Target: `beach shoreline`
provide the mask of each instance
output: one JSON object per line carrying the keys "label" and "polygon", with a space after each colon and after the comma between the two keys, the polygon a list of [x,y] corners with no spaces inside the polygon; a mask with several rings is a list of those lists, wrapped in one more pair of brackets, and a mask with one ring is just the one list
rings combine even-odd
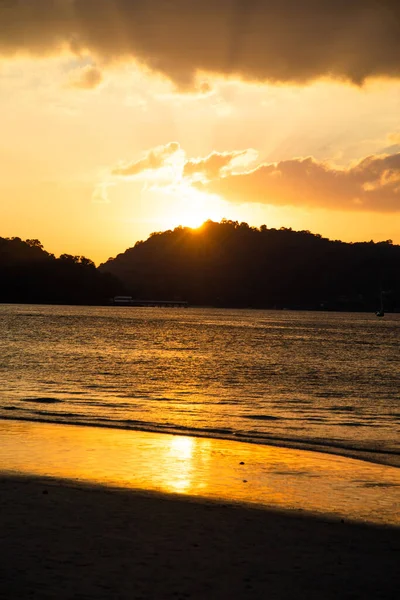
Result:
{"label": "beach shoreline", "polygon": [[331,442],[310,442],[288,438],[262,436],[257,440],[256,438],[237,433],[230,435],[213,432],[205,432],[194,429],[186,429],[170,426],[165,428],[138,424],[131,426],[119,423],[83,422],[65,419],[38,418],[2,415],[0,419],[6,421],[16,421],[59,425],[77,427],[91,427],[103,429],[161,434],[206,439],[252,444],[259,446],[267,446],[326,454],[363,461],[374,464],[400,468],[400,454],[394,450],[380,449],[357,448]]}
{"label": "beach shoreline", "polygon": [[107,487],[51,478],[4,475],[0,475],[0,598],[69,598],[173,599],[196,598],[226,599],[259,598],[394,598],[399,586],[398,555],[400,548],[399,528],[374,526],[243,505],[150,492],[111,489]]}
{"label": "beach shoreline", "polygon": [[20,421],[0,420],[0,472],[7,476],[24,475],[75,481],[79,484],[100,484],[108,487],[176,494],[265,507],[272,510],[303,511],[325,517],[385,525],[400,525],[399,495],[400,483],[400,470],[396,467],[376,464],[330,454],[234,441],[147,432]]}

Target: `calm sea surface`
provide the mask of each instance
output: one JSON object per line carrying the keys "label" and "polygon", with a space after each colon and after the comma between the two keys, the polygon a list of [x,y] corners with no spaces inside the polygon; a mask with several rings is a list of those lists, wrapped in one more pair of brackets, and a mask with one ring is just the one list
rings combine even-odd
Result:
{"label": "calm sea surface", "polygon": [[0,305],[0,417],[184,433],[333,451],[400,465],[400,315],[387,315],[383,320],[368,314],[233,310]]}

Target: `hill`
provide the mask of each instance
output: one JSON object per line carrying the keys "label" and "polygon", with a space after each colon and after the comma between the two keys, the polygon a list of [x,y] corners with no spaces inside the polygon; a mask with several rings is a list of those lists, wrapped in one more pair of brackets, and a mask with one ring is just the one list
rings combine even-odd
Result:
{"label": "hill", "polygon": [[98,271],[118,277],[134,297],[145,299],[183,299],[194,305],[232,307],[366,310],[378,309],[381,288],[385,293],[385,307],[389,310],[400,310],[400,248],[389,240],[384,242],[347,243],[329,240],[306,231],[294,231],[290,229],[269,229],[264,225],[259,228],[250,227],[245,223],[224,220],[220,223],[209,221],[197,230],[181,227],[165,232],[152,234],[146,241],[137,242],[134,247],[101,265]]}

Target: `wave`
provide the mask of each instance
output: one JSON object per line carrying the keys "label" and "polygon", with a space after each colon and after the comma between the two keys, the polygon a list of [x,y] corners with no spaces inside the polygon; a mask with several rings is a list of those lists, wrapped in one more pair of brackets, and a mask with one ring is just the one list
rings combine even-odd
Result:
{"label": "wave", "polygon": [[63,401],[62,399],[51,397],[40,397],[38,398],[22,398],[21,401],[23,402],[27,402],[45,404],[53,404],[62,403]]}
{"label": "wave", "polygon": [[286,418],[282,417],[280,417],[269,415],[256,414],[252,415],[242,415],[241,418],[245,419],[256,420],[275,421],[279,420],[283,420]]}
{"label": "wave", "polygon": [[[369,427],[369,425],[365,423],[354,421],[356,422],[343,422],[335,423],[334,425],[340,426],[343,427]],[[379,425],[375,425],[375,427],[379,427]]]}
{"label": "wave", "polygon": [[42,411],[36,411],[35,415],[14,415],[1,415],[0,419],[7,420],[15,420],[33,422],[52,423],[62,425],[67,425],[148,432],[221,439],[264,445],[277,446],[309,451],[339,455],[350,458],[396,467],[400,467],[400,453],[394,449],[386,448],[370,448],[359,446],[355,444],[351,445],[334,440],[317,439],[277,436],[251,431],[238,431],[228,428],[212,428],[190,427],[178,425],[149,422],[129,419],[125,420],[111,420],[107,418],[101,418],[91,419],[86,416],[72,413],[58,413]]}

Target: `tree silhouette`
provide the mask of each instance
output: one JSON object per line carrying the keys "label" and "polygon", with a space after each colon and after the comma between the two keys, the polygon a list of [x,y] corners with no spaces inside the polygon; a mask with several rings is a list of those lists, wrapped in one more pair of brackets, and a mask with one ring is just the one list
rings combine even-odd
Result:
{"label": "tree silhouette", "polygon": [[0,302],[45,303],[88,304],[101,304],[108,303],[111,297],[126,290],[124,286],[112,275],[98,271],[92,261],[86,257],[63,254],[58,259],[44,250],[39,240],[28,240],[24,241],[19,238],[0,238]]}

